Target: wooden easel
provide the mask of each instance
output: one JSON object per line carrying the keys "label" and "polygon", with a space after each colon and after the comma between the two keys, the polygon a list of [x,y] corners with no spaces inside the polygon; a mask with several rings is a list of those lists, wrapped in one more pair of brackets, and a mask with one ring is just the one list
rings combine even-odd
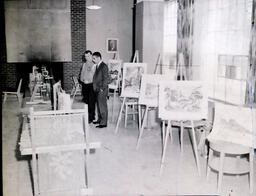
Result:
{"label": "wooden easel", "polygon": [[162,61],[161,54],[159,53],[155,67],[154,72],[154,74],[156,74],[158,69],[159,66],[160,68],[160,73],[161,75],[163,71],[162,68]]}
{"label": "wooden easel", "polygon": [[[117,89],[113,89],[114,91],[113,97],[112,108],[112,112],[111,121],[114,122],[114,112],[116,101],[116,96],[118,88],[117,86]],[[115,52],[117,53],[114,53],[113,59],[116,60],[120,59],[119,58],[119,51]],[[118,81],[118,87],[119,85],[119,80]],[[118,77],[119,78],[119,74]]]}
{"label": "wooden easel", "polygon": [[[122,114],[126,100],[126,98],[127,98],[129,97],[124,97],[123,100],[119,114],[115,130],[116,135],[117,134],[119,125],[120,123]],[[134,54],[133,61],[132,61],[133,63],[137,62],[138,64],[139,60],[139,52],[137,49]],[[139,110],[139,128],[141,125],[141,115]]]}
{"label": "wooden easel", "polygon": [[[139,120],[142,118],[142,122],[141,126],[139,128],[139,135],[136,146],[136,150],[138,150],[140,143],[143,132],[144,131],[146,122],[148,118],[148,111],[151,109],[155,109],[155,107],[152,107],[148,105],[146,105],[145,111],[143,117],[143,119],[141,116],[141,105],[138,106],[139,110]],[[154,71],[154,74],[156,74],[159,66],[160,66],[160,74],[162,74],[162,65],[161,54],[159,53],[156,64]]]}
{"label": "wooden easel", "polygon": [[[165,158],[167,143],[169,134],[171,137],[171,142],[172,140],[172,127],[171,120],[167,120],[162,120],[162,126],[163,144],[163,151],[161,160],[160,171],[160,175],[162,174]],[[194,121],[192,120],[190,120],[190,126],[186,126],[192,129],[191,130],[193,143],[192,141],[195,155],[197,168],[199,176],[201,176],[200,161],[199,163],[198,149],[195,136],[195,130]],[[186,75],[183,71],[184,59],[182,54],[180,54],[179,57],[179,62],[177,67],[176,78],[177,79],[178,79],[178,75],[180,75],[180,80],[186,80]],[[182,119],[180,122],[180,128],[181,126],[180,132],[181,148],[181,152],[183,152],[183,141],[184,123]],[[166,125],[166,121],[167,121],[167,128]]]}
{"label": "wooden easel", "polygon": [[[32,171],[34,187],[34,195],[39,196],[41,192],[40,187],[40,183],[39,185],[40,180],[48,180],[39,176],[39,172],[38,163],[38,156],[41,156],[41,154],[54,153],[60,152],[75,151],[79,151],[85,156],[84,158],[85,180],[83,185],[80,189],[75,191],[80,191],[82,195],[92,194],[92,190],[89,186],[88,177],[88,168],[87,166],[90,149],[95,149],[100,148],[101,144],[100,142],[89,142],[89,136],[88,113],[88,109],[86,104],[83,109],[72,110],[66,111],[44,111],[34,112],[33,108],[30,108],[30,123],[26,120],[24,118],[22,131],[21,136],[20,145],[21,155],[32,155]],[[84,137],[81,142],[73,143],[71,142],[70,144],[66,143],[55,145],[50,144],[47,146],[37,144],[36,132],[40,130],[35,126],[37,119],[46,119],[62,118],[63,114],[70,117],[75,116],[80,116],[83,122],[82,129],[77,133]],[[81,170],[83,164],[78,164]],[[64,190],[53,190],[56,191],[66,191]],[[30,124],[30,129],[28,128]]]}

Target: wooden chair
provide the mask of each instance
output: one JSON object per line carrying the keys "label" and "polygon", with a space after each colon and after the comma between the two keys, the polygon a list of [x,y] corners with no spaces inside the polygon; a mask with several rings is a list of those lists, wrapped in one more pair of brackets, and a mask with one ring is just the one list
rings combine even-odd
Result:
{"label": "wooden chair", "polygon": [[[253,149],[252,149],[248,147],[228,142],[220,141],[216,141],[214,142],[210,142],[210,148],[208,161],[207,172],[207,179],[208,181],[211,169],[217,171],[218,173],[218,177],[217,190],[219,194],[221,192],[221,188],[223,176],[224,172],[226,174],[235,174],[237,175],[249,173],[250,187],[250,193],[254,192],[253,191]],[[242,155],[249,155],[249,161],[248,163],[246,156],[245,158],[241,158]]]}
{"label": "wooden chair", "polygon": [[4,97],[3,103],[5,103],[7,99],[8,94],[10,96],[16,96],[18,100],[19,103],[23,102],[22,101],[22,94],[20,92],[22,83],[22,79],[20,79],[18,87],[16,92],[13,92],[3,91]]}
{"label": "wooden chair", "polygon": [[256,148],[255,139],[253,132],[252,127],[255,127],[255,119],[256,113],[255,109],[251,108],[244,107],[224,104],[215,102],[215,116],[214,120],[213,129],[207,137],[209,144],[210,148],[208,160],[207,171],[207,180],[209,177],[211,169],[218,172],[218,177],[217,190],[219,194],[221,191],[221,186],[222,182],[223,174],[228,174],[239,175],[249,173],[250,194],[253,192],[253,156],[254,152],[253,148]]}
{"label": "wooden chair", "polygon": [[78,81],[77,77],[73,76],[72,75],[73,85],[71,92],[71,95],[74,101],[76,95],[79,94],[80,96],[82,91],[81,88],[82,88]]}

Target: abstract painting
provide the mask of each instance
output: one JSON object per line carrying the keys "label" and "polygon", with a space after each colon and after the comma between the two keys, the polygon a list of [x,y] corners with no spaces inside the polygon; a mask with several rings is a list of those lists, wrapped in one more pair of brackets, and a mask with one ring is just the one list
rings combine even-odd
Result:
{"label": "abstract painting", "polygon": [[118,87],[120,71],[121,71],[122,60],[117,60],[111,59],[108,61],[109,75],[109,88],[112,89],[117,89]]}
{"label": "abstract painting", "polygon": [[151,74],[143,74],[142,77],[141,82],[141,86],[139,100],[139,104],[147,105],[153,107],[158,107],[159,87],[159,82],[171,80],[169,76],[169,75]]}
{"label": "abstract painting", "polygon": [[121,97],[139,98],[140,89],[141,81],[142,74],[145,74],[147,71],[147,64],[145,63],[124,63],[123,68],[123,73],[122,88]]}
{"label": "abstract painting", "polygon": [[206,91],[205,87],[202,82],[198,81],[172,81],[168,82],[160,82],[159,89],[159,118],[166,120],[199,120],[207,118],[208,110]]}
{"label": "abstract painting", "polygon": [[222,141],[229,142],[242,145],[256,148],[256,132],[255,127],[256,112],[255,108],[243,107],[231,105],[215,102],[215,114],[213,128],[211,132],[207,137],[209,141]]}

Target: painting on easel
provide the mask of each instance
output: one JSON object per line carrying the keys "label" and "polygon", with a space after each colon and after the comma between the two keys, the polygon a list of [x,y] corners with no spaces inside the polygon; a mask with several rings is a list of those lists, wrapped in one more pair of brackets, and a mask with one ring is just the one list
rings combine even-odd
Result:
{"label": "painting on easel", "polygon": [[121,97],[139,98],[141,79],[143,73],[144,75],[147,71],[147,64],[145,63],[124,63],[123,68],[123,73],[122,88]]}
{"label": "painting on easel", "polygon": [[112,89],[116,89],[118,88],[119,76],[121,70],[121,66],[122,62],[121,60],[110,59],[108,62],[109,74],[109,88]]}
{"label": "painting on easel", "polygon": [[153,107],[158,107],[159,82],[162,81],[168,81],[169,75],[151,74],[143,74],[142,77],[141,82],[141,86],[139,100],[139,104],[147,105]]}
{"label": "painting on easel", "polygon": [[206,90],[202,82],[196,81],[172,81],[170,82],[160,82],[159,89],[159,118],[166,120],[198,120],[207,118],[208,110]]}

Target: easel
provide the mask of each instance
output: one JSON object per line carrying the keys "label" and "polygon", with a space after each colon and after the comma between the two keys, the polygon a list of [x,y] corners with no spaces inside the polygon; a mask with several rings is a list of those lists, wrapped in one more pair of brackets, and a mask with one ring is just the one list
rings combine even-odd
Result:
{"label": "easel", "polygon": [[[118,87],[114,89],[113,87],[114,92],[113,97],[112,108],[112,112],[111,121],[114,122],[114,112],[116,100],[116,96],[118,89]],[[120,59],[119,58],[119,51],[115,52],[117,53],[114,53],[113,59],[116,60]],[[118,85],[119,87],[119,79],[118,80]],[[120,77],[118,74],[118,78]]]}
{"label": "easel", "polygon": [[[161,160],[160,170],[160,174],[161,176],[164,164],[166,151],[168,138],[169,134],[171,137],[171,142],[172,140],[172,127],[171,120],[167,120],[162,120],[162,126],[163,144],[163,152]],[[195,155],[197,168],[199,176],[201,176],[200,161],[199,163],[198,149],[195,136],[195,129],[194,122],[193,120],[189,120],[191,124],[188,126],[185,127],[190,128],[191,128],[192,138],[193,142],[192,140]],[[184,59],[182,54],[183,53],[179,54],[179,60],[177,70],[176,78],[178,79],[178,73],[180,76],[180,80],[182,80],[183,78],[183,70],[182,68],[184,64]],[[180,132],[181,148],[181,152],[183,152],[183,141],[184,123],[182,119],[180,122]],[[184,81],[185,79],[186,81],[186,77],[184,73]],[[167,121],[167,128],[166,125],[166,121]]]}
{"label": "easel", "polygon": [[[40,185],[40,181],[46,181],[49,179],[39,175],[39,169],[43,169],[38,167],[39,159],[38,157],[43,154],[60,153],[71,151],[74,152],[78,152],[82,155],[84,155],[83,163],[76,162],[77,159],[73,160],[74,162],[79,168],[71,167],[73,171],[77,169],[83,171],[84,175],[80,175],[83,177],[76,181],[79,183],[82,179],[81,187],[73,191],[79,191],[83,195],[87,195],[92,194],[92,190],[89,186],[88,177],[88,159],[89,153],[91,149],[96,149],[101,147],[101,142],[89,142],[89,136],[88,113],[88,109],[86,104],[83,109],[79,109],[66,111],[42,111],[34,112],[33,108],[30,108],[30,115],[29,113],[30,122],[26,119],[23,120],[23,126],[21,135],[20,146],[21,155],[32,155],[32,170],[34,189],[34,195],[38,196],[42,193],[46,193],[46,191],[41,189]],[[41,119],[41,124],[42,119],[46,119],[45,122],[49,119],[62,118],[66,119],[65,116],[70,118],[79,116],[82,122],[81,129],[77,130],[76,134],[80,134],[82,139],[79,141],[74,139],[72,143],[60,143],[56,145],[49,143],[49,145],[41,145],[37,143],[39,138],[36,137],[37,132],[43,130],[36,126],[36,120],[38,124],[39,123],[38,119]],[[65,191],[65,187],[63,190],[58,188],[55,190],[49,190],[49,192],[55,192],[59,191],[61,192]],[[63,138],[68,136],[67,132],[65,136],[60,137],[64,142]],[[50,134],[47,131],[43,134]],[[65,121],[66,125],[69,123]],[[68,192],[72,190],[67,189]],[[70,131],[69,127],[67,130]],[[60,184],[63,182],[59,182]]]}
{"label": "easel", "polygon": [[[126,98],[127,98],[129,97],[124,97],[123,100],[119,114],[115,130],[116,135],[117,134],[119,125],[120,123],[122,114],[126,100]],[[136,50],[134,56],[134,57],[132,62],[134,62],[132,63],[139,62],[139,52],[140,51]],[[139,127],[141,127],[141,115],[139,110]]]}
{"label": "easel", "polygon": [[162,61],[161,54],[159,53],[156,64],[154,71],[154,74],[156,74],[159,66],[160,66],[160,74],[164,73],[163,72],[162,67]]}
{"label": "easel", "polygon": [[[148,112],[150,109],[153,110],[157,108],[155,107],[151,107],[153,106],[146,105],[145,111],[144,113],[141,126],[139,128],[139,135],[136,146],[136,150],[138,150],[140,143],[143,132],[144,131],[146,122],[148,118]],[[154,74],[156,74],[159,66],[160,66],[160,74],[162,74],[162,65],[161,54],[159,53],[156,64],[154,71]],[[141,115],[141,106],[140,103],[138,107],[139,109],[139,115]],[[143,117],[140,116],[140,118],[139,119]]]}

